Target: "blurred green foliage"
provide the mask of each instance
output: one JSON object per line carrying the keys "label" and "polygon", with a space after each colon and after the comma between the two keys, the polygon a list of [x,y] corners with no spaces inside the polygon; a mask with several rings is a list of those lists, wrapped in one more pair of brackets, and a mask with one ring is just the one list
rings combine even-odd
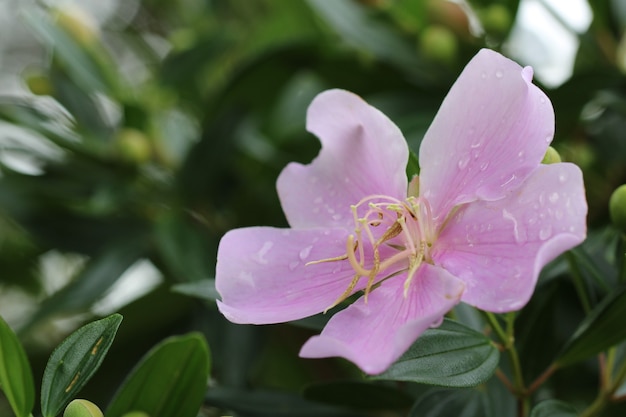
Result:
{"label": "blurred green foliage", "polygon": [[[433,390],[414,384],[368,383],[366,390],[355,367],[342,360],[303,361],[296,356],[301,344],[312,333],[311,326],[235,326],[222,319],[214,305],[170,290],[213,279],[218,239],[230,228],[253,225],[286,226],[275,190],[275,179],[289,161],[309,162],[320,148],[304,127],[306,107],[319,91],[335,87],[352,90],[388,115],[400,127],[414,152],[447,91],[466,63],[482,46],[502,51],[518,12],[518,0],[476,0],[468,2],[483,31],[476,32],[465,8],[447,1],[375,0],[175,0],[111,1],[117,8],[107,19],[95,20],[75,6],[51,7],[28,2],[20,3],[19,18],[38,42],[5,50],[3,59],[18,59],[21,52],[35,48],[39,63],[23,70],[19,92],[0,92],[0,314],[8,314],[22,302],[30,306],[14,322],[39,380],[52,347],[79,324],[103,314],[93,307],[139,260],[147,260],[160,272],[161,284],[119,310],[126,317],[101,371],[80,394],[104,406],[138,358],[166,336],[196,330],[205,334],[213,355],[212,377],[202,413],[207,416],[220,415],[218,409],[233,410],[244,416],[441,415],[453,415],[462,404],[471,416],[503,416],[514,408],[493,378],[485,389]],[[594,18],[587,32],[576,35],[580,42],[571,78],[557,88],[544,87],[556,111],[556,148],[565,160],[577,163],[584,171],[590,210],[590,238],[572,258],[561,258],[544,270],[535,298],[518,316],[516,337],[529,382],[538,376],[562,349],[588,311],[623,282],[624,241],[608,220],[608,202],[613,190],[626,181],[626,9],[620,0],[590,0]],[[593,401],[598,377],[598,364],[587,362],[557,371],[536,397],[558,397],[578,405]],[[337,405],[337,380],[347,392],[394,392],[386,409]],[[56,290],[43,263],[53,253],[74,261],[71,274],[61,274],[62,288]],[[452,407],[439,414],[422,414],[444,400]],[[464,323],[481,331],[482,322],[459,313]],[[625,406],[610,406],[606,415],[622,415]],[[0,398],[0,415],[9,414],[8,408]]]}

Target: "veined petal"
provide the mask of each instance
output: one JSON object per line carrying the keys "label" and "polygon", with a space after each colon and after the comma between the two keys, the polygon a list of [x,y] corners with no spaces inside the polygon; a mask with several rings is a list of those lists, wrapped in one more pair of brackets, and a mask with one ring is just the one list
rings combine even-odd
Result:
{"label": "veined petal", "polygon": [[542,91],[531,83],[533,70],[529,67],[525,68],[495,52],[482,49],[467,65],[449,92],[424,138],[419,153],[420,167],[420,194],[428,199],[436,216],[443,220],[451,208],[459,204],[476,200],[497,200],[520,185],[541,161],[553,137],[554,129],[554,113],[550,101]]}
{"label": "veined petal", "polygon": [[283,322],[303,318],[323,311],[334,303],[347,288],[354,274],[353,270],[348,261],[326,262],[306,265],[308,262],[341,256],[346,252],[346,232],[342,229],[324,229],[296,230],[265,227],[253,227],[232,230],[222,238],[218,249],[216,275],[216,287],[222,298],[217,305],[227,319],[236,323],[262,324]]}
{"label": "veined petal", "polygon": [[461,300],[484,310],[498,312],[517,310],[526,304],[532,294],[541,268],[561,253],[581,243],[586,235],[586,221],[587,207],[581,170],[576,165],[565,163],[540,166],[519,189],[504,199],[492,202],[479,201],[460,208],[441,233],[432,254],[434,261],[465,282],[467,287]]}
{"label": "veined petal", "polygon": [[407,181],[405,171],[408,158],[408,147],[400,131],[386,116],[354,94],[343,90],[329,90],[318,95],[309,107],[307,115],[307,129],[321,140],[322,147],[320,153],[309,165],[290,163],[281,173],[276,184],[283,209],[290,225],[295,228],[328,227],[353,227],[350,205],[355,204],[368,195],[381,194],[401,199],[406,196]]}
{"label": "veined petal", "polygon": [[430,326],[439,322],[445,313],[458,303],[464,288],[464,283],[443,269],[429,264],[422,264],[410,287],[407,297],[403,296],[405,275],[400,275],[384,282],[369,294],[368,303],[362,297],[351,305],[333,316],[319,336],[315,336],[308,340],[301,350],[300,357],[317,358],[336,356],[343,357],[353,362],[368,374],[377,374],[385,370],[406,351],[415,340]]}

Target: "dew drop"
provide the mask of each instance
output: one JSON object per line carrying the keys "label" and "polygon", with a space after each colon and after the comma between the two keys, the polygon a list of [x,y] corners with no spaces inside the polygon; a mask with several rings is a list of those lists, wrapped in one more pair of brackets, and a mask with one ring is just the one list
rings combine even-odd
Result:
{"label": "dew drop", "polygon": [[266,264],[269,262],[268,261],[265,257],[269,251],[270,251],[273,246],[273,242],[267,241],[266,241],[258,252],[257,255],[257,261],[262,264]]}
{"label": "dew drop", "polygon": [[545,97],[541,96],[540,99],[540,101],[542,104],[546,102],[546,101]]}
{"label": "dew drop", "polygon": [[[480,138],[475,139],[470,145],[470,146],[472,149],[476,149],[480,147],[482,144],[482,138],[478,137]],[[473,130],[469,131],[472,132],[473,132]]]}
{"label": "dew drop", "polygon": [[544,240],[548,239],[552,234],[552,227],[549,225],[547,225],[541,229],[539,233],[539,239],[543,241]]}
{"label": "dew drop", "polygon": [[333,220],[338,221],[342,219],[342,215],[340,214],[334,214],[332,217]]}
{"label": "dew drop", "polygon": [[479,167],[480,171],[484,171],[488,168],[489,164],[489,161],[483,161],[480,165]]}
{"label": "dew drop", "polygon": [[466,157],[464,157],[458,161],[457,166],[460,170],[464,170],[467,166],[469,162],[470,159],[467,155]]}
{"label": "dew drop", "polygon": [[481,74],[481,78],[484,79],[488,78],[487,77],[487,76],[486,72],[482,72]]}
{"label": "dew drop", "polygon": [[555,203],[559,200],[559,194],[556,192],[552,192],[549,197],[549,201],[554,204]]}
{"label": "dew drop", "polygon": [[550,144],[552,140],[552,136],[546,136],[545,138],[545,142],[549,144],[549,142]]}
{"label": "dew drop", "polygon": [[559,182],[561,183],[565,183],[567,179],[567,176],[565,174],[561,173],[559,176]]}
{"label": "dew drop", "polygon": [[501,70],[497,70],[495,73],[495,76],[500,79],[503,78],[503,72]]}
{"label": "dew drop", "polygon": [[291,261],[288,266],[290,271],[292,271],[296,269],[300,263],[297,261]]}
{"label": "dew drop", "polygon": [[522,268],[519,266],[515,266],[513,270],[513,277],[516,278],[516,279],[521,277],[522,273]]}
{"label": "dew drop", "polygon": [[308,258],[310,254],[313,247],[312,245],[304,248],[299,252],[299,255],[300,259],[304,261],[304,260]]}

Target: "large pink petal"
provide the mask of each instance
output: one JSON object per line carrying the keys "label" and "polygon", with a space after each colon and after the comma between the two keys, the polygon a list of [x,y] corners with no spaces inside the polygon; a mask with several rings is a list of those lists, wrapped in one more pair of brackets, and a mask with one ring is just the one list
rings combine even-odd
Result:
{"label": "large pink petal", "polygon": [[522,307],[531,297],[540,271],[544,265],[563,252],[581,243],[586,235],[586,219],[587,207],[581,170],[576,165],[564,163],[549,165],[541,165],[518,190],[505,198],[494,202],[475,202],[461,208],[438,237],[433,253],[434,261],[465,282],[467,287],[461,300],[484,310],[498,312],[516,310]]}
{"label": "large pink petal", "polygon": [[550,102],[544,93],[531,83],[532,71],[530,67],[523,68],[514,62],[493,51],[481,50],[468,64],[451,89],[423,140],[419,155],[421,168],[420,185],[421,195],[428,199],[436,216],[442,220],[451,208],[461,203],[473,201],[477,199],[496,200],[521,184],[542,159],[554,133],[554,113]]}
{"label": "large pink petal", "polygon": [[301,350],[300,356],[310,358],[318,358],[336,356],[343,357],[353,362],[368,374],[378,374],[386,369],[406,351],[419,335],[432,325],[440,322],[444,314],[457,304],[464,288],[464,283],[440,268],[429,264],[423,264],[414,279],[407,297],[403,296],[405,275],[400,275],[386,281],[378,288],[371,292],[367,303],[361,298],[344,310],[333,316],[321,334],[308,340]]}
{"label": "large pink petal", "polygon": [[233,322],[259,324],[283,322],[302,318],[324,311],[347,289],[354,272],[348,261],[328,262],[310,265],[304,265],[312,261],[336,257],[345,254],[346,231],[342,229],[326,229],[296,230],[265,227],[252,227],[232,230],[221,239],[217,256],[216,285],[222,299],[217,305],[226,318]]}
{"label": "large pink petal", "polygon": [[309,165],[290,163],[282,172],[277,181],[278,192],[284,212],[290,225],[295,228],[326,227],[353,227],[350,205],[358,203],[363,197],[374,194],[382,194],[402,199],[406,196],[407,181],[405,171],[408,158],[407,144],[399,129],[382,113],[369,105],[355,94],[341,90],[329,90],[318,95],[309,107],[307,115],[307,129],[321,140],[322,147],[320,153]]}

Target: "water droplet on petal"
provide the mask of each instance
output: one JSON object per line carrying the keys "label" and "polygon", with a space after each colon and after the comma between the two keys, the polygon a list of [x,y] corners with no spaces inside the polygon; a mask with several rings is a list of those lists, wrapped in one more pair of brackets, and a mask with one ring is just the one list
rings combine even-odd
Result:
{"label": "water droplet on petal", "polygon": [[480,165],[479,167],[480,171],[484,171],[488,168],[489,164],[489,161],[483,161]]}
{"label": "water droplet on petal", "polygon": [[495,76],[500,79],[501,78],[503,78],[503,72],[501,70],[497,70],[495,73]]}
{"label": "water droplet on petal", "polygon": [[268,261],[265,257],[269,251],[270,251],[273,246],[273,242],[269,241],[266,241],[258,252],[256,258],[257,261],[262,264],[266,264],[269,262]]}
{"label": "water droplet on petal", "polygon": [[559,194],[556,192],[552,192],[549,197],[549,201],[554,204],[555,203],[557,202],[559,198]]}
{"label": "water droplet on petal", "polygon": [[297,261],[291,261],[288,266],[290,271],[292,271],[296,269],[300,263]]}
{"label": "water droplet on petal", "polygon": [[481,78],[484,79],[488,78],[487,77],[486,71],[485,73],[484,70],[481,74]]}
{"label": "water droplet on petal", "polygon": [[340,214],[334,214],[332,217],[333,220],[338,221],[342,219],[342,215]]}
{"label": "water droplet on petal", "polygon": [[462,170],[466,168],[468,164],[470,159],[469,156],[466,156],[464,157],[458,161],[457,166],[460,170]]}
{"label": "water droplet on petal", "polygon": [[312,245],[310,246],[308,246],[302,249],[299,254],[300,259],[304,261],[304,260],[308,258],[310,254],[313,247]]}
{"label": "water droplet on petal", "polygon": [[567,176],[563,173],[562,172],[559,176],[559,182],[561,183],[565,183],[567,179]]}
{"label": "water droplet on petal", "polygon": [[550,225],[546,225],[540,230],[539,235],[539,239],[543,241],[544,240],[548,239],[552,234],[552,228]]}

